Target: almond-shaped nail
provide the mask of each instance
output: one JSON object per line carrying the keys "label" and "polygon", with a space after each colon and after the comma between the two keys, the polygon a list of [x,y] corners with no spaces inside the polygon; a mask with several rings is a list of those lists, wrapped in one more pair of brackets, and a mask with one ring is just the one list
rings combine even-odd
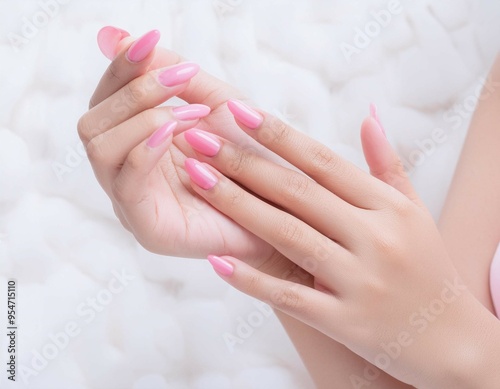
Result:
{"label": "almond-shaped nail", "polygon": [[173,66],[161,72],[158,77],[160,83],[167,87],[171,87],[179,85],[184,83],[188,81],[198,73],[199,69],[199,65],[192,63],[182,63]]}
{"label": "almond-shaped nail", "polygon": [[219,139],[213,135],[205,131],[195,128],[194,128],[184,132],[184,136],[186,140],[194,150],[206,156],[211,157],[215,156],[219,152],[221,145]]}
{"label": "almond-shaped nail", "polygon": [[115,27],[110,26],[106,26],[101,29],[98,33],[97,38],[98,46],[103,54],[109,59],[112,60],[116,57],[116,49],[119,42],[124,38],[131,35],[126,31]]}
{"label": "almond-shaped nail", "polygon": [[376,121],[384,135],[386,136],[386,132],[384,127],[381,122],[379,117],[378,112],[377,106],[373,103],[371,103],[370,106],[370,114],[372,118]]}
{"label": "almond-shaped nail", "polygon": [[230,276],[233,274],[234,270],[234,266],[228,261],[220,257],[213,255],[209,255],[207,259],[217,273],[224,276]]}
{"label": "almond-shaped nail", "polygon": [[262,124],[263,118],[258,112],[249,107],[249,106],[238,100],[230,100],[226,103],[229,109],[236,119],[247,127],[251,129],[256,129]]}
{"label": "almond-shaped nail", "polygon": [[159,146],[167,140],[173,133],[178,123],[174,121],[170,121],[165,124],[154,132],[150,137],[147,142],[147,146],[151,148],[155,148]]}
{"label": "almond-shaped nail", "polygon": [[177,120],[187,121],[192,120],[196,120],[207,116],[211,111],[210,107],[202,104],[189,104],[191,105],[180,106],[172,109],[174,116]]}
{"label": "almond-shaped nail", "polygon": [[217,184],[218,180],[216,176],[206,168],[203,164],[196,160],[191,158],[185,159],[185,167],[188,174],[193,182],[204,190],[208,190],[212,188]]}
{"label": "almond-shaped nail", "polygon": [[161,36],[160,32],[157,30],[152,30],[147,33],[135,41],[130,47],[127,52],[127,56],[128,60],[134,63],[140,62],[146,58],[153,50],[159,41]]}

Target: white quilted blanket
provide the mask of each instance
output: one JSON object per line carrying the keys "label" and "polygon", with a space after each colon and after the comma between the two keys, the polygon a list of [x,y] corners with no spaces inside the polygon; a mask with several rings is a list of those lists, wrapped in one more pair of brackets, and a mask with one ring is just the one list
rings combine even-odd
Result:
{"label": "white quilted blanket", "polygon": [[377,104],[390,139],[402,157],[418,190],[437,218],[477,99],[476,95],[500,46],[500,2],[493,0],[357,0],[206,0],[80,1],[72,0],[0,1],[0,333],[6,332],[6,280],[17,279],[17,382],[7,381],[7,336],[0,336],[0,387],[48,389],[263,389],[313,388],[300,360],[274,316],[263,306],[224,285],[205,261],[161,257],[145,252],[116,221],[108,200],[95,180],[76,133],[76,123],[108,62],[96,48],[96,32],[104,25],[121,26],[136,36],[156,27],[163,33],[161,44],[177,50],[216,75],[240,87],[263,108],[279,116],[327,144],[347,158],[364,167],[358,129],[371,101]]}

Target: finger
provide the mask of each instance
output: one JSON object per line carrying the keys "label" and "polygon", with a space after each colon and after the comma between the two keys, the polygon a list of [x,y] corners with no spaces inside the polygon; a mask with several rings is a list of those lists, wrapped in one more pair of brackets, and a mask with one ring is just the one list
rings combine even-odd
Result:
{"label": "finger", "polygon": [[[160,32],[157,30],[153,30],[147,33],[135,41],[120,30],[113,27],[105,27],[98,33],[98,42],[102,52],[109,58],[113,60],[102,77],[90,101],[89,108],[92,108],[110,96],[129,82],[147,72],[154,58],[155,48],[160,38]],[[117,48],[121,45],[121,49]]]}
{"label": "finger", "polygon": [[175,96],[187,87],[188,81],[198,73],[199,66],[193,63],[183,63],[171,67],[153,71],[146,74],[132,81],[116,92],[110,97],[99,104],[83,115],[78,124],[78,130],[81,138],[85,145],[94,137],[123,122],[143,111],[154,107]]}
{"label": "finger", "polygon": [[243,148],[238,145],[199,129],[191,129],[184,133],[184,137],[199,155],[199,160],[207,162],[224,175],[236,181],[259,196],[264,198],[295,216],[323,234],[347,248],[351,247],[361,240],[359,225],[363,225],[366,215],[303,174],[274,163],[257,155],[252,148]]}
{"label": "finger", "polygon": [[361,137],[364,155],[370,169],[370,173],[375,177],[399,191],[416,204],[423,207],[423,204],[413,187],[398,156],[393,149],[387,139],[384,131],[379,122],[373,117],[367,119],[362,123],[361,133]]}
{"label": "finger", "polygon": [[[150,244],[145,241],[149,238],[143,235],[144,226],[156,225],[157,221],[151,219],[152,215],[157,216],[155,199],[152,194],[156,191],[150,186],[158,180],[151,180],[151,175],[164,173],[163,167],[158,164],[163,157],[167,158],[166,164],[170,170],[173,165],[166,154],[171,144],[174,131],[177,125],[175,121],[169,121],[159,128],[148,138],[135,147],[128,155],[120,172],[113,183],[112,194],[122,213],[132,231],[141,244]],[[161,190],[165,197],[173,196],[171,188],[165,183]],[[174,214],[180,210],[172,208],[171,213],[172,220],[181,220],[182,214]],[[140,227],[138,231],[134,231],[134,226]]]}
{"label": "finger", "polygon": [[[159,47],[153,50],[152,57],[149,56],[138,64],[134,65],[127,61],[126,52],[134,40],[127,32],[115,27],[105,27],[98,33],[98,40],[99,46],[104,55],[113,61],[96,90],[92,102],[96,105],[137,77],[144,74],[148,70],[154,70],[178,64],[187,60],[174,51]],[[201,70],[193,83],[180,93],[179,97],[190,103],[199,103],[207,105],[215,109],[224,103],[230,98],[242,98],[242,93],[232,86]]]}
{"label": "finger", "polygon": [[387,205],[387,192],[384,185],[339,156],[323,144],[294,129],[276,118],[262,112],[258,112],[240,101],[230,100],[227,105],[240,127],[264,146],[277,154],[292,164],[312,178],[321,185],[341,198],[354,206],[365,209],[378,209]]}
{"label": "finger", "polygon": [[307,286],[274,277],[253,268],[247,264],[233,257],[227,256],[222,257],[211,255],[208,260],[218,275],[232,286],[244,293],[268,304],[273,308],[281,311],[321,331],[327,328],[331,331],[332,324],[338,314],[340,302],[336,297],[316,290]]}
{"label": "finger", "polygon": [[350,267],[350,253],[346,250],[305,223],[284,211],[280,210],[249,193],[213,168],[194,159],[187,158],[185,162],[185,169],[191,179],[193,189],[214,207],[254,234],[267,242],[296,264],[314,276],[320,278],[325,285],[339,291],[344,286],[344,281],[342,276]]}
{"label": "finger", "polygon": [[130,119],[107,131],[91,139],[87,145],[86,151],[98,179],[100,183],[108,194],[110,191],[110,186],[123,166],[128,155],[137,145],[150,136],[165,123],[171,121],[177,122],[173,135],[177,134],[191,128],[198,123],[198,119],[207,116],[210,112],[209,107],[202,105],[186,105],[188,106],[170,107],[160,107],[151,109],[144,111]]}

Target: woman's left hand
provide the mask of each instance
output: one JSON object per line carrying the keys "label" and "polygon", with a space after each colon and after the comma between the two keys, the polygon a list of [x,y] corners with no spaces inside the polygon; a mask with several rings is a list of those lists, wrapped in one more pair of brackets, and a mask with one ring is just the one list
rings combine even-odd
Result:
{"label": "woman's left hand", "polygon": [[[412,190],[404,170],[395,178],[402,182],[389,185],[346,162],[326,147],[280,122],[233,100],[228,105],[242,128],[260,143],[295,166],[296,171],[275,164],[224,139],[196,129],[190,130],[184,135],[199,156],[198,160],[188,159],[185,167],[191,177],[193,189],[213,206],[262,239],[269,243],[301,269],[314,277],[313,288],[289,279],[275,278],[251,267],[238,259],[218,253],[209,259],[219,274],[229,283],[245,293],[255,297],[321,331],[401,381],[419,387],[470,387],[478,383],[469,379],[494,361],[484,361],[481,351],[497,322],[494,317],[477,302],[461,281],[449,257],[432,217]],[[389,147],[380,125],[370,117],[363,124],[363,143]],[[396,190],[397,186],[406,188],[406,193]],[[371,161],[370,166],[376,166],[378,161]]]}

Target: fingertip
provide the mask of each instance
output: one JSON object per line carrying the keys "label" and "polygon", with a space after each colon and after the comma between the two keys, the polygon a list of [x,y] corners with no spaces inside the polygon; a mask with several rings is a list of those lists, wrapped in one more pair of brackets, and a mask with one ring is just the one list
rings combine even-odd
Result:
{"label": "fingertip", "polygon": [[248,128],[253,130],[257,129],[261,125],[265,118],[258,112],[252,108],[248,105],[239,100],[231,99],[226,102],[226,104],[229,110],[237,121],[242,124]]}
{"label": "fingertip", "polygon": [[235,267],[233,263],[234,258],[232,258],[233,261],[229,260],[228,257],[221,257],[213,255],[209,255],[207,258],[216,273],[224,277],[228,277],[233,275]]}
{"label": "fingertip", "polygon": [[153,30],[148,32],[139,38],[128,48],[127,52],[126,57],[129,61],[133,63],[137,63],[145,60],[148,56],[152,54],[161,37],[160,31],[157,30]]}
{"label": "fingertip", "polygon": [[117,50],[119,42],[130,35],[127,31],[111,26],[105,26],[99,30],[97,36],[97,40],[98,46],[101,51],[108,59],[113,60],[116,56],[119,50]]}
{"label": "fingertip", "polygon": [[372,174],[377,175],[388,170],[394,157],[392,149],[387,139],[381,130],[377,121],[372,117],[367,117],[363,122],[361,129],[361,139],[364,156]]}
{"label": "fingertip", "polygon": [[218,178],[208,167],[208,165],[204,164],[197,160],[193,158],[186,158],[184,165],[185,169],[189,176],[192,182],[202,189],[207,191],[213,188],[218,182]]}

